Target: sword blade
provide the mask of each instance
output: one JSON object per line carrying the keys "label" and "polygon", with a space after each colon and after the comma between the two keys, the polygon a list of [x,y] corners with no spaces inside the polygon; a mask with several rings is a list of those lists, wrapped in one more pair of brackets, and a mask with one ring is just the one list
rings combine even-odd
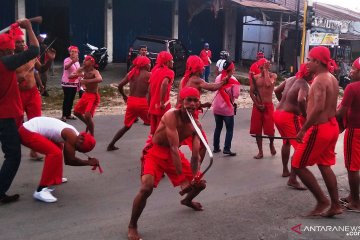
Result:
{"label": "sword blade", "polygon": [[291,140],[295,140],[298,138],[294,137],[289,137],[273,136],[269,136],[259,135],[251,134],[251,136],[257,138],[255,137],[270,139],[270,138],[275,139]]}

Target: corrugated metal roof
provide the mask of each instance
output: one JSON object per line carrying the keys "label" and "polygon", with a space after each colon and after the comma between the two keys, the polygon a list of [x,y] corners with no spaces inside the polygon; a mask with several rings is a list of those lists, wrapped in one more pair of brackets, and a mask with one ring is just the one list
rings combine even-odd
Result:
{"label": "corrugated metal roof", "polygon": [[344,8],[340,6],[336,6],[323,3],[316,2],[314,5],[315,16],[318,17],[323,17],[327,19],[333,20],[346,21],[360,21],[360,13]]}
{"label": "corrugated metal roof", "polygon": [[290,12],[290,10],[289,9],[278,4],[266,1],[260,1],[242,0],[230,0],[233,2],[241,5],[245,7],[256,8],[262,9],[265,10],[281,12]]}

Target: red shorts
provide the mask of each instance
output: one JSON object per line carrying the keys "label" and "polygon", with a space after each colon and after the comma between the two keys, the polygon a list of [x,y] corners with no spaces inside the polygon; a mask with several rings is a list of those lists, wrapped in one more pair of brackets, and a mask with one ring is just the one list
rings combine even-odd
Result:
{"label": "red shorts", "polygon": [[62,144],[53,142],[47,138],[35,132],[31,132],[22,126],[19,129],[19,134],[21,139],[21,143],[25,146],[35,151],[45,155],[44,165],[40,182],[38,186],[50,186],[62,183],[63,165],[63,161]]}
{"label": "red shorts", "polygon": [[[41,114],[42,100],[39,92],[36,86],[34,86],[34,87],[28,90],[20,90],[20,95],[24,111],[26,114],[28,120],[32,119],[32,118],[41,116]],[[16,122],[18,127],[22,124],[24,119],[22,118],[25,116],[22,116],[18,118]]]}
{"label": "red shorts", "polygon": [[344,139],[344,154],[345,166],[347,170],[354,171],[359,171],[360,169],[360,129],[358,128],[347,128],[345,132]]}
{"label": "red shorts", "polygon": [[264,103],[265,108],[263,112],[261,112],[254,104],[253,106],[251,118],[250,133],[251,134],[261,135],[264,130],[264,134],[270,136],[274,136],[275,132],[274,123],[273,117],[274,107],[273,103]]}
{"label": "red shorts", "polygon": [[88,112],[90,112],[93,117],[95,112],[95,111],[100,102],[100,95],[97,93],[91,93],[85,92],[80,99],[74,108],[74,112],[81,113],[79,114],[84,114]]}
{"label": "red shorts", "polygon": [[163,115],[161,115],[149,114],[150,122],[150,134],[152,134],[152,136],[155,132],[160,123],[161,119]]}
{"label": "red shorts", "polygon": [[170,155],[170,149],[167,147],[160,146],[156,144],[152,144],[151,148],[147,150],[147,154],[144,156],[144,160],[141,174],[142,176],[148,174],[154,176],[154,187],[156,187],[162,178],[164,173],[168,176],[174,187],[178,186],[186,180],[190,182],[193,178],[193,176],[190,165],[189,161],[185,157],[183,153],[179,150],[180,157],[182,166],[182,174],[178,175]]}
{"label": "red shorts", "polygon": [[[298,116],[293,113],[281,110],[276,110],[273,115],[274,122],[279,132],[282,137],[296,137],[298,132],[300,131],[302,125],[301,124],[299,116]],[[289,140],[290,143],[295,149],[298,144],[298,143],[294,138],[293,140]],[[285,144],[287,140],[283,140],[283,144]]]}
{"label": "red shorts", "polygon": [[124,121],[124,125],[127,127],[131,127],[135,120],[139,117],[143,120],[145,124],[149,124],[150,122],[149,118],[148,117],[148,109],[149,111],[148,103],[146,98],[142,98],[131,96],[129,96],[127,100],[127,105],[125,117]]}
{"label": "red shorts", "polygon": [[315,125],[308,129],[304,136],[303,143],[299,143],[294,153],[292,160],[292,167],[297,168],[302,168],[307,166],[311,166],[315,164],[325,166],[330,166],[335,164],[335,152],[334,152],[339,133],[339,128],[335,117],[326,122],[321,124]]}

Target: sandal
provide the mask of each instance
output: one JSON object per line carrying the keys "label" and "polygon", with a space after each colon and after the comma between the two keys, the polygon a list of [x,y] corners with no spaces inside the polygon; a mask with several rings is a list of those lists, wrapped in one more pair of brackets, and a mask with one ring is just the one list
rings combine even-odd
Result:
{"label": "sandal", "polygon": [[72,120],[76,120],[77,118],[71,115],[72,116],[67,116],[66,119]]}
{"label": "sandal", "polygon": [[61,121],[66,122],[66,116],[65,118],[64,116],[60,118]]}

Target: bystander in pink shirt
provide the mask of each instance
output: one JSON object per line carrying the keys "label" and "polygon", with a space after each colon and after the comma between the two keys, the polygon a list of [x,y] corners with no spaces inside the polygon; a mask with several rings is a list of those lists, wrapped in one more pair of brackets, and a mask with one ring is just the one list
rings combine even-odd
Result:
{"label": "bystander in pink shirt", "polygon": [[[214,101],[212,105],[213,109],[213,113],[218,115],[225,116],[233,116],[234,114],[234,109],[229,107],[228,105],[223,98],[217,91],[216,94]],[[240,94],[240,84],[234,84],[224,89],[228,93],[233,104],[234,100],[238,98]],[[221,74],[216,77],[215,82],[216,83],[220,82],[221,80]],[[237,81],[235,77],[233,75],[232,78],[233,79]]]}

